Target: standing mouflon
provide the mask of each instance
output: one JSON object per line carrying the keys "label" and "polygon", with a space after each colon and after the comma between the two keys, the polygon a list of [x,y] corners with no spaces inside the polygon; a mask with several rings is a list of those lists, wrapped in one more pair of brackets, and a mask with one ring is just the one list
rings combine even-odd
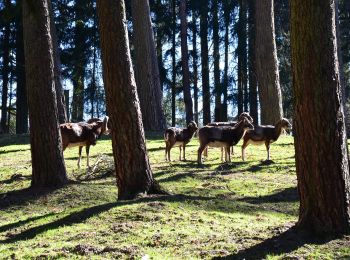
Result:
{"label": "standing mouflon", "polygon": [[267,152],[267,160],[270,160],[270,144],[276,141],[279,137],[284,129],[288,129],[292,127],[291,126],[290,122],[285,118],[281,118],[274,126],[270,125],[262,125],[256,126],[255,125],[254,130],[251,130],[247,131],[243,138],[242,153],[242,159],[244,162],[245,158],[245,148],[250,144],[256,145],[260,145],[265,144]]}
{"label": "standing mouflon", "polygon": [[198,129],[197,124],[193,121],[192,121],[188,124],[187,128],[181,128],[171,127],[167,129],[166,130],[164,134],[164,139],[166,144],[165,153],[165,159],[170,161],[170,150],[175,146],[179,146],[180,152],[179,160],[181,161],[181,157],[182,149],[183,147],[183,160],[185,160],[185,147],[190,141],[194,134]]}

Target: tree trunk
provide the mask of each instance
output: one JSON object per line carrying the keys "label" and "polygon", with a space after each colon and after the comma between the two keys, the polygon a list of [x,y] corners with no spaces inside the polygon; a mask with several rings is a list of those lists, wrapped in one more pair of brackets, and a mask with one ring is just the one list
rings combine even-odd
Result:
{"label": "tree trunk", "polygon": [[173,13],[172,22],[173,31],[172,36],[172,79],[171,94],[171,98],[172,122],[172,126],[175,127],[176,123],[176,0],[173,0],[172,3],[172,15]]}
{"label": "tree trunk", "polygon": [[213,3],[213,11],[212,9],[213,15],[213,47],[214,69],[214,77],[215,99],[215,106],[214,113],[215,121],[222,121],[221,114],[222,116],[221,94],[222,94],[220,78],[220,54],[219,50],[220,46],[219,29],[218,8],[218,0],[214,0]]}
{"label": "tree trunk", "polygon": [[229,77],[228,73],[229,67],[228,58],[229,60],[229,43],[230,23],[231,9],[231,5],[229,0],[226,0],[223,2],[224,6],[224,12],[225,32],[224,47],[225,51],[224,62],[225,65],[224,70],[223,81],[222,90],[223,96],[222,115],[222,121],[227,121],[228,93]]}
{"label": "tree trunk", "polygon": [[195,121],[198,125],[199,120],[198,111],[198,61],[197,42],[197,19],[196,17],[197,15],[195,11],[192,12],[193,32],[192,44],[193,48],[193,83],[194,103],[194,113]]}
{"label": "tree trunk", "polygon": [[76,0],[74,8],[75,14],[74,44],[73,57],[74,57],[72,77],[73,87],[73,94],[72,105],[71,118],[73,122],[84,121],[84,100],[85,78],[85,67],[87,62],[85,53],[87,48],[86,43],[85,13],[83,6],[87,4],[85,0]]}
{"label": "tree trunk", "polygon": [[255,0],[248,0],[248,12],[249,18],[248,25],[249,31],[248,54],[248,58],[249,80],[249,110],[250,114],[254,121],[254,123],[258,124],[258,104],[257,89],[256,68],[255,61],[256,57],[255,50]]}
{"label": "tree trunk", "polygon": [[208,45],[208,40],[207,36],[208,32],[208,4],[203,4],[200,8],[200,27],[201,49],[201,60],[202,74],[202,78],[203,112],[203,126],[211,122],[211,115],[210,102],[211,96],[210,96],[209,73],[209,68]]}
{"label": "tree trunk", "polygon": [[291,4],[291,29],[293,80],[295,103],[295,115],[294,124],[296,135],[295,139],[296,159],[296,164],[300,205],[298,227],[320,233],[342,233],[350,231],[350,182],[348,158],[344,118],[341,101],[341,90],[337,57],[337,51],[334,1],[294,0]]}
{"label": "tree trunk", "polygon": [[247,111],[248,101],[247,96],[248,98],[247,83],[247,9],[246,0],[240,0],[239,18],[238,29],[238,44],[237,48],[238,56],[238,108],[238,114],[240,114],[244,111]]}
{"label": "tree trunk", "polygon": [[67,181],[66,171],[63,156],[61,138],[57,116],[57,107],[55,89],[54,66],[53,47],[50,28],[50,22],[49,5],[52,3],[48,0],[38,0],[36,1],[23,1],[23,12],[24,38],[25,53],[26,79],[28,95],[28,99],[30,126],[30,135],[32,162],[32,186],[37,187],[55,187],[65,184]]}
{"label": "tree trunk", "polygon": [[131,4],[133,25],[135,54],[135,73],[140,101],[142,116],[143,114],[143,125],[146,131],[151,130],[163,130],[166,124],[163,112],[162,103],[162,94],[160,84],[160,78],[153,32],[151,23],[149,1],[147,0],[132,0]]}
{"label": "tree trunk", "polygon": [[183,84],[184,100],[185,104],[186,116],[186,122],[187,124],[191,121],[193,120],[193,106],[190,87],[189,71],[188,58],[187,32],[187,21],[186,0],[181,0],[180,5],[180,9],[181,31],[181,58],[182,64]]}
{"label": "tree trunk", "polygon": [[273,0],[260,0],[256,2],[256,34],[255,45],[257,78],[259,87],[259,94],[261,109],[261,124],[274,124],[283,117],[282,102],[281,92],[279,80],[279,73],[277,63],[277,54],[275,38],[274,13]]}
{"label": "tree trunk", "polygon": [[[10,21],[6,20],[4,31],[3,42],[3,58],[2,79],[2,93],[1,114],[1,120],[0,125],[3,132],[8,133],[9,129],[8,128],[7,122],[8,110],[8,93],[9,77],[10,71],[9,67],[10,57]],[[10,9],[11,4],[11,0],[6,0],[5,3],[5,9]]]}
{"label": "tree trunk", "polygon": [[133,199],[138,195],[142,193],[153,193],[159,191],[159,187],[153,177],[148,158],[145,143],[145,139],[141,117],[142,118],[130,55],[125,12],[125,4],[123,0],[118,1],[110,0],[98,0],[97,5],[101,42],[103,73],[104,84],[106,93],[107,109],[110,116],[112,132],[112,142],[118,190],[118,199]]}
{"label": "tree trunk", "polygon": [[51,4],[49,5],[50,11],[49,9],[50,15],[50,28],[53,45],[54,68],[55,84],[56,96],[57,100],[58,118],[60,124],[68,122],[67,121],[67,116],[65,104],[65,100],[63,86],[62,87],[61,65],[60,53],[59,51],[57,34],[54,19],[52,8]]}
{"label": "tree trunk", "polygon": [[[16,74],[17,78],[16,99],[16,134],[28,133],[28,112],[27,95],[25,77],[25,63],[24,54],[23,31],[23,24],[22,15],[18,15],[18,19],[16,21]],[[17,1],[17,7],[19,10],[19,14],[23,13],[22,12],[22,0]]]}

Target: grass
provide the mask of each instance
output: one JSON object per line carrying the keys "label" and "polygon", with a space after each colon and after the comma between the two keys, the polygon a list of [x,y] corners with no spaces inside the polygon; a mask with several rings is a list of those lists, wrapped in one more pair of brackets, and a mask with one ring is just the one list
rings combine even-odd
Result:
{"label": "grass", "polygon": [[76,168],[78,149],[74,148],[65,151],[65,162],[71,183],[63,188],[52,191],[34,191],[29,189],[31,172],[30,149],[27,136],[2,136],[0,140],[0,259],[112,259],[116,258],[173,259],[197,259],[219,257],[231,259],[350,259],[350,236],[338,237],[330,239],[312,239],[303,234],[296,233],[292,227],[297,220],[298,206],[293,141],[292,137],[284,136],[271,146],[271,158],[274,163],[268,164],[261,162],[267,157],[264,147],[248,146],[247,151],[247,162],[242,162],[239,156],[241,148],[236,146],[232,164],[221,164],[219,149],[210,149],[208,159],[204,161],[204,167],[197,167],[196,160],[197,140],[193,140],[187,148],[187,162],[178,162],[179,149],[172,149],[172,162],[164,162],[164,144],[160,137],[152,134],[147,141],[150,159],[155,177],[163,187],[174,195],[145,197],[134,201],[116,201],[117,190],[114,176],[110,168],[112,161],[111,141],[107,139],[99,141],[97,145],[91,149],[91,164],[103,158],[95,173],[86,172],[86,157],[82,158],[82,170]]}

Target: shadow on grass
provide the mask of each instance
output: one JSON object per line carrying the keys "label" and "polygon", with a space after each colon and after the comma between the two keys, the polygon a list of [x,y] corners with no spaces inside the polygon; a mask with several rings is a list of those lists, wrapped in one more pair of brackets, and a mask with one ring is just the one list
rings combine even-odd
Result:
{"label": "shadow on grass", "polygon": [[1,151],[0,149],[0,155],[3,154],[7,154],[11,153],[22,152],[29,151],[30,149],[31,148],[26,148],[26,149],[24,148],[22,149],[17,149],[13,150]]}
{"label": "shadow on grass", "polygon": [[[286,231],[249,248],[244,249],[234,254],[224,257],[217,257],[213,259],[265,259],[269,255],[275,255],[286,254],[290,253],[307,244],[324,244],[336,238],[332,237],[327,239],[322,239],[316,238],[305,232],[297,231],[294,226]],[[294,260],[294,257],[289,258]]]}
{"label": "shadow on grass", "polygon": [[296,187],[291,187],[279,191],[273,194],[264,196],[256,197],[245,197],[238,200],[241,201],[247,202],[252,204],[269,203],[274,203],[293,202],[297,202],[299,199]]}
{"label": "shadow on grass", "polygon": [[[75,224],[80,223],[94,216],[109,210],[115,207],[134,204],[157,201],[178,202],[183,202],[189,200],[209,200],[212,198],[199,196],[179,195],[168,195],[166,196],[152,196],[131,201],[122,201],[110,203],[106,203],[81,210],[70,214],[62,218],[49,223],[34,227],[17,234],[13,234],[8,238],[4,240],[0,241],[0,243],[12,243],[23,240],[31,239],[44,232],[55,229],[65,226],[70,226]],[[17,226],[22,223],[17,222],[15,223],[6,225],[9,227],[10,225]],[[23,222],[26,223],[26,221]]]}
{"label": "shadow on grass", "polygon": [[10,184],[16,181],[25,180],[30,180],[32,176],[28,175],[25,176],[21,174],[13,174],[10,178],[10,179],[0,181],[0,184]]}
{"label": "shadow on grass", "polygon": [[4,135],[0,135],[0,147],[4,146],[13,145],[29,144],[29,134],[15,135],[6,134]]}
{"label": "shadow on grass", "polygon": [[48,213],[48,214],[32,217],[12,223],[1,226],[0,227],[0,232],[5,232],[12,229],[17,228],[28,223],[41,219],[52,216],[56,215],[58,213]]}

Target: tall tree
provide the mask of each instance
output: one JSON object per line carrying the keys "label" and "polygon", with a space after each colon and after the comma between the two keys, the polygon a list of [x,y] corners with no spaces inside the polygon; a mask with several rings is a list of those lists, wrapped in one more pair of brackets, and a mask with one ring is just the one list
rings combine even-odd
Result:
{"label": "tall tree", "polygon": [[212,10],[213,16],[213,46],[214,68],[214,77],[215,99],[215,106],[214,113],[215,121],[222,121],[221,117],[222,113],[222,109],[221,98],[222,91],[220,77],[220,50],[219,52],[220,46],[219,27],[218,8],[219,10],[218,4],[218,0],[213,0]]}
{"label": "tall tree", "polygon": [[260,0],[255,2],[256,6],[255,12],[256,18],[256,34],[255,43],[256,65],[257,77],[259,88],[259,97],[261,108],[261,124],[273,124],[279,120],[283,116],[281,92],[279,80],[279,73],[277,63],[277,54],[275,38],[274,13],[274,9],[273,0]]}
{"label": "tall tree", "polygon": [[180,10],[181,32],[181,58],[182,66],[183,84],[184,100],[185,104],[186,116],[186,120],[187,124],[191,121],[193,120],[193,105],[190,88],[190,78],[188,60],[188,54],[187,31],[188,27],[187,22],[187,10],[186,5],[187,1],[185,0],[181,0],[180,5]]}
{"label": "tall tree", "polygon": [[28,133],[28,112],[27,95],[25,77],[25,64],[24,53],[23,30],[22,7],[23,0],[17,0],[17,8],[19,12],[17,16],[16,23],[16,75],[17,79],[16,108],[16,133],[19,134]]}
{"label": "tall tree", "polygon": [[56,96],[57,100],[58,118],[60,124],[67,122],[67,116],[65,104],[65,100],[63,88],[62,84],[61,69],[61,62],[58,44],[57,34],[53,15],[52,7],[50,4],[49,9],[50,7],[49,13],[50,11],[50,28],[53,46],[54,68],[55,84]]}
{"label": "tall tree", "polygon": [[200,28],[201,50],[201,60],[202,80],[202,84],[203,106],[203,124],[205,125],[211,122],[211,116],[210,101],[211,97],[210,93],[209,76],[209,68],[208,45],[208,4],[206,1],[202,1],[202,4],[200,8]]}
{"label": "tall tree", "polygon": [[249,32],[248,51],[248,59],[249,81],[249,112],[255,123],[258,123],[258,112],[257,81],[256,77],[255,52],[255,0],[248,0],[248,28]]}
{"label": "tall tree", "polygon": [[119,199],[133,199],[138,195],[144,193],[159,193],[160,189],[153,177],[148,158],[145,143],[145,139],[141,117],[141,113],[131,60],[130,54],[125,12],[125,5],[124,0],[117,1],[113,0],[98,0],[97,5],[101,42],[103,73],[107,102],[107,109],[109,113],[111,121],[113,154],[114,156]]}
{"label": "tall tree", "polygon": [[[1,118],[0,127],[3,132],[7,132],[9,131],[7,123],[8,111],[8,90],[10,70],[9,64],[10,62],[10,34],[11,34],[9,14],[5,22],[3,41],[3,57],[2,80],[2,89]],[[10,13],[11,2],[10,0],[5,0],[5,10]]]}
{"label": "tall tree", "polygon": [[87,62],[86,51],[87,47],[86,40],[87,42],[86,21],[86,15],[84,6],[86,5],[86,0],[75,0],[74,8],[75,20],[74,38],[73,59],[73,68],[72,75],[73,89],[72,110],[71,117],[73,122],[79,121],[83,121],[84,117],[84,100],[85,78],[86,71],[85,69]]}
{"label": "tall tree", "polygon": [[30,124],[30,135],[32,162],[32,186],[36,187],[59,186],[66,183],[67,179],[63,155],[61,138],[57,116],[57,108],[55,88],[53,46],[51,33],[49,7],[51,0],[40,0],[34,1],[24,0],[23,7],[24,42],[26,73],[26,80],[28,95],[29,116]]}
{"label": "tall tree", "polygon": [[176,124],[176,0],[173,0],[172,3],[172,48],[171,52],[172,58],[172,74],[171,93],[171,100],[172,126],[174,127]]}
{"label": "tall tree", "polygon": [[199,122],[198,115],[198,60],[197,41],[197,14],[196,10],[193,10],[192,15],[193,34],[192,37],[193,57],[193,79],[194,107],[194,113],[195,121],[198,126],[198,120]]}
{"label": "tall tree", "polygon": [[294,124],[296,133],[295,140],[297,177],[298,181],[298,190],[300,198],[300,205],[298,226],[318,233],[341,233],[350,231],[350,181],[347,145],[344,120],[341,101],[341,89],[337,53],[335,17],[335,7],[334,0],[319,1],[315,0],[293,0],[291,4],[291,29],[293,80],[295,103],[295,115]]}
{"label": "tall tree", "polygon": [[132,0],[131,4],[133,24],[134,39],[133,44],[135,48],[135,72],[143,120],[143,125],[146,130],[163,130],[165,127],[165,119],[162,106],[162,95],[160,83],[160,77],[153,32],[150,15],[149,0]]}
{"label": "tall tree", "polygon": [[223,78],[222,91],[223,95],[222,114],[221,119],[222,117],[222,121],[227,121],[227,110],[228,96],[229,76],[228,71],[229,73],[229,42],[230,24],[230,20],[232,8],[232,3],[228,0],[223,0],[224,16],[225,37],[224,42],[224,65],[225,63]]}
{"label": "tall tree", "polygon": [[246,0],[240,0],[238,30],[237,34],[238,38],[237,54],[238,56],[238,73],[237,71],[238,77],[238,114],[240,114],[244,111],[248,111],[248,106],[247,75],[247,5]]}

